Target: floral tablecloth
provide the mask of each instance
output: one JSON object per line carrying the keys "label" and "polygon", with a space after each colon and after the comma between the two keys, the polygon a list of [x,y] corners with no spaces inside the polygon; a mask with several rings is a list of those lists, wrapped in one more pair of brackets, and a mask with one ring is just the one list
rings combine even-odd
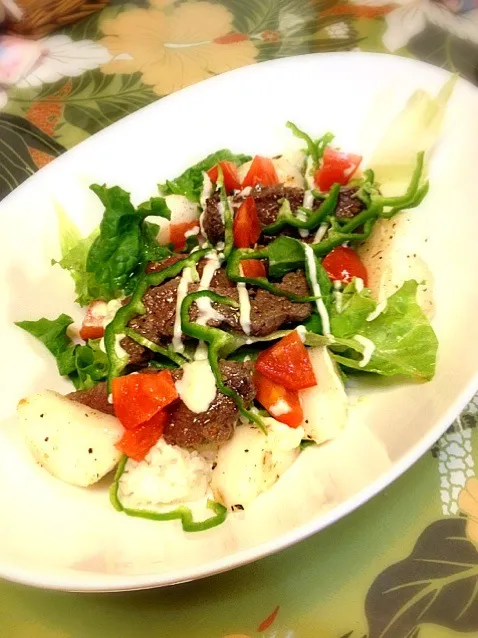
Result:
{"label": "floral tablecloth", "polygon": [[[241,569],[202,581],[157,591],[104,595],[69,594],[41,591],[7,583],[0,583],[0,636],[7,638],[166,638],[170,637],[233,638],[447,638],[469,632],[478,637],[478,478],[474,477],[478,454],[478,401],[476,397],[430,452],[391,487],[355,513],[300,545]],[[403,0],[391,3],[379,0],[348,2],[340,0],[137,0],[130,2],[112,2],[107,9],[42,40],[42,62],[14,87],[0,90],[0,199],[51,159],[120,118],[180,88],[224,71],[265,60],[311,52],[343,50],[383,51],[418,58],[456,72],[478,84],[478,0]]]}

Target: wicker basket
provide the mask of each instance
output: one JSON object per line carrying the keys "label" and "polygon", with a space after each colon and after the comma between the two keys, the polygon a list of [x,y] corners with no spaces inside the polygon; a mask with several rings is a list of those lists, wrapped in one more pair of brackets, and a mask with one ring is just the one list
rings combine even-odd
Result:
{"label": "wicker basket", "polygon": [[108,4],[110,0],[16,0],[16,4],[22,11],[22,17],[20,21],[8,20],[7,27],[9,32],[35,38],[39,38],[44,36],[56,29],[75,22],[86,17],[92,13],[102,9]]}

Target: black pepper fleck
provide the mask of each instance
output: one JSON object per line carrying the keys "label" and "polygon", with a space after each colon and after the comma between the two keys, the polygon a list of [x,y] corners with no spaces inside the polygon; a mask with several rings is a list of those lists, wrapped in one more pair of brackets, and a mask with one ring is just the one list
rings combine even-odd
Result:
{"label": "black pepper fleck", "polygon": [[41,415],[40,413],[40,418],[43,418],[44,416],[43,412]]}
{"label": "black pepper fleck", "polygon": [[93,449],[91,448],[89,448],[88,451],[89,454],[92,454],[93,453]]}
{"label": "black pepper fleck", "polygon": [[49,438],[50,437],[47,437],[43,440],[46,442],[48,442]]}

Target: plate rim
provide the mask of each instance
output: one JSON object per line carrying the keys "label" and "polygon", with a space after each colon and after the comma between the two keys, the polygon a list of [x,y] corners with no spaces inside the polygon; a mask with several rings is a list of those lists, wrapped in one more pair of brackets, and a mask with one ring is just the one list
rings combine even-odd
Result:
{"label": "plate rim", "polygon": [[[205,578],[231,570],[277,553],[307,539],[353,512],[380,493],[420,459],[449,427],[478,390],[478,367],[463,390],[455,399],[433,428],[384,473],[369,485],[344,502],[314,519],[280,535],[276,539],[265,541],[254,547],[237,551],[192,568],[184,568],[162,574],[120,575],[109,575],[91,571],[92,579],[88,579],[89,572],[73,572],[71,576],[67,570],[57,570],[44,578],[41,572],[31,572],[26,568],[0,563],[0,577],[16,583],[52,590],[99,593],[129,591],[165,587]],[[213,83],[220,84],[223,77],[251,73],[254,69],[290,63],[290,60],[317,58],[323,60],[347,56],[372,60],[387,58],[391,65],[420,67],[445,79],[454,74],[430,63],[389,53],[354,51],[314,53],[286,57],[253,64],[217,75],[161,98],[115,122],[71,148],[24,181],[0,202],[0,212],[26,188],[30,188],[56,168],[59,162],[68,162],[70,157],[83,150],[90,144],[97,144],[105,136],[111,135],[128,120],[145,111],[157,108],[159,103],[166,99],[168,103],[181,98],[198,86]],[[478,88],[465,78],[460,77],[457,83],[469,86],[478,94]]]}

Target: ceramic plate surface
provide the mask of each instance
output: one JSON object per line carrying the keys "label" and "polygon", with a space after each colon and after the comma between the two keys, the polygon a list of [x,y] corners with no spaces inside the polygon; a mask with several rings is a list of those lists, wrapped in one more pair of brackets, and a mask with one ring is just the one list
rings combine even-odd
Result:
{"label": "ceramic plate surface", "polygon": [[97,225],[102,210],[88,187],[93,181],[130,189],[136,203],[156,194],[156,184],[174,176],[208,153],[226,146],[238,152],[276,155],[295,143],[284,124],[289,119],[316,136],[327,130],[335,132],[340,146],[366,155],[377,141],[380,130],[418,87],[436,92],[448,75],[434,67],[406,59],[361,53],[307,55],[265,63],[225,74],[172,95],[128,117],[75,148],[27,181],[1,203],[0,267],[2,271],[0,333],[2,403],[0,407],[0,573],[2,577],[44,587],[75,590],[119,590],[160,586],[210,575],[249,562],[297,542],[337,520],[383,489],[426,451],[454,419],[478,386],[478,287],[475,280],[478,269],[478,199],[476,189],[478,158],[478,91],[462,80],[458,83],[446,114],[443,134],[430,167],[431,192],[421,207],[411,215],[406,236],[397,242],[396,251],[418,253],[432,271],[437,311],[433,321],[440,343],[437,374],[431,383],[420,385],[384,385],[366,390],[365,397],[353,401],[351,425],[341,438],[318,449],[308,448],[271,491],[259,498],[248,512],[230,516],[224,525],[201,534],[185,535],[177,522],[157,523],[117,514],[108,503],[107,484],[86,490],[72,487],[54,479],[33,462],[16,428],[15,407],[21,397],[48,387],[66,393],[70,385],[58,377],[54,359],[35,341],[13,325],[14,320],[55,317],[63,311],[79,319],[69,275],[49,264],[59,254],[54,199],[63,206],[85,234]]}

